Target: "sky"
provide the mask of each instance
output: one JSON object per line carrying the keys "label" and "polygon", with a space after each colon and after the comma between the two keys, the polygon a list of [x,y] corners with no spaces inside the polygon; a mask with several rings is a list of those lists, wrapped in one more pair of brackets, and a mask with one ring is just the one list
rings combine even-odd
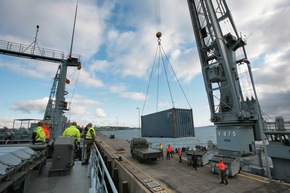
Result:
{"label": "sky", "polygon": [[[155,0],[131,0],[115,1],[111,0],[79,0],[73,47],[73,53],[81,56],[82,69],[78,71],[75,67],[69,67],[67,76],[72,82],[65,87],[67,92],[66,99],[70,105],[70,111],[65,114],[71,121],[75,121],[80,125],[85,125],[90,122],[98,126],[118,126],[139,127],[140,121],[139,115],[144,115],[172,108],[193,109],[194,126],[204,126],[211,125],[209,108],[192,26],[186,0],[169,0],[165,1]],[[246,52],[251,63],[257,93],[261,108],[264,114],[273,119],[277,116],[283,116],[285,120],[290,120],[290,40],[289,36],[290,26],[290,2],[286,0],[245,0],[241,1],[229,0],[227,2],[237,29],[247,40]],[[0,2],[0,41],[7,41],[30,46],[35,41],[36,33],[36,26],[39,25],[36,42],[39,47],[62,51],[67,55],[70,49],[76,0],[48,0],[44,1],[34,0],[8,0]],[[8,56],[0,54],[0,84],[1,88],[0,105],[0,127],[11,126],[13,119],[42,119],[57,70],[59,64]],[[155,35],[157,31],[162,31],[161,45],[168,60],[167,66],[171,65],[174,71],[165,73],[161,69],[158,77],[156,67],[158,42]],[[152,69],[154,73],[150,76]]]}

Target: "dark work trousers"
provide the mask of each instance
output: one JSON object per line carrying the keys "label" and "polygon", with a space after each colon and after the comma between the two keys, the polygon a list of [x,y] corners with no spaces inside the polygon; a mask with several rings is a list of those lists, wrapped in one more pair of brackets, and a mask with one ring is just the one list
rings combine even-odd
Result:
{"label": "dark work trousers", "polygon": [[226,170],[222,170],[220,171],[221,177],[221,183],[223,183],[228,184],[227,177]]}
{"label": "dark work trousers", "polygon": [[89,161],[91,152],[91,149],[93,144],[93,140],[88,140],[87,138],[86,143],[86,161]]}
{"label": "dark work trousers", "polygon": [[170,152],[167,151],[167,160],[170,160]]}

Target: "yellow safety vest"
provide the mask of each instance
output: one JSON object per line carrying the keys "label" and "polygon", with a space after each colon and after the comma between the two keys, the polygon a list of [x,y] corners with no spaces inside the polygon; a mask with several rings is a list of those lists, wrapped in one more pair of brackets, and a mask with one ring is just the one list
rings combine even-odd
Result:
{"label": "yellow safety vest", "polygon": [[93,127],[89,127],[86,135],[86,139],[90,139],[88,140],[92,139],[92,136],[90,131],[92,130],[94,135],[95,136],[96,136],[95,129]]}
{"label": "yellow safety vest", "polygon": [[65,129],[63,133],[63,136],[70,137],[74,137],[79,143],[80,141],[80,132],[77,128],[76,126],[72,125],[71,126]]}
{"label": "yellow safety vest", "polygon": [[35,141],[47,142],[46,141],[46,135],[42,127],[40,126],[38,126],[34,131],[36,134]]}

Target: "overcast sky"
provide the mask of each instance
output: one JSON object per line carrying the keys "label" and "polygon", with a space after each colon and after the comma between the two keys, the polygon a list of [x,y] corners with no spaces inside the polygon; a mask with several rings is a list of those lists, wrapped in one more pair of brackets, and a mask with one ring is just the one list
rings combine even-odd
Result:
{"label": "overcast sky", "polygon": [[[193,109],[193,113],[195,126],[212,125],[209,121],[210,115],[198,55],[186,0],[137,0],[107,1],[93,0],[79,0],[73,53],[81,55],[82,70],[78,71],[71,66],[68,70],[68,77],[72,83],[65,88],[69,94],[65,97],[70,104],[71,111],[67,115],[71,121],[76,121],[81,125],[86,125],[89,121],[96,125],[106,125],[138,127],[139,123],[138,117],[139,113],[144,115],[173,107],[172,102],[176,108]],[[238,31],[247,39],[247,54],[252,66],[255,84],[262,111],[273,119],[278,115],[284,116],[284,120],[290,120],[290,69],[289,65],[290,57],[290,40],[289,36],[290,26],[290,0],[245,0],[241,1],[227,0]],[[37,43],[39,47],[62,51],[69,54],[76,0],[8,0],[0,2],[0,40],[29,45],[34,42],[36,34],[36,25],[39,25]],[[9,126],[13,119],[28,118],[42,119],[58,66],[58,64],[0,55],[0,76],[1,82],[0,111],[0,127]],[[177,76],[185,95],[184,96],[172,73],[168,71],[172,96],[172,101],[166,81],[166,76],[164,72],[159,75],[160,81],[158,98],[156,92],[158,76],[154,73],[148,87],[157,46],[157,40],[155,35],[157,31],[162,31],[161,44]],[[145,94],[149,86],[148,96]]]}

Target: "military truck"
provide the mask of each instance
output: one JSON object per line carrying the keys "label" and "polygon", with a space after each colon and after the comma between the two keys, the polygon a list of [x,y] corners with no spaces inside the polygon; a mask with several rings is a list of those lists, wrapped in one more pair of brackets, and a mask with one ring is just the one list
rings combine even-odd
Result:
{"label": "military truck", "polygon": [[151,161],[155,161],[159,158],[163,156],[163,152],[157,149],[150,148],[148,143],[146,139],[142,138],[133,138],[131,141],[130,145],[131,153],[132,157],[136,159],[140,162]]}

